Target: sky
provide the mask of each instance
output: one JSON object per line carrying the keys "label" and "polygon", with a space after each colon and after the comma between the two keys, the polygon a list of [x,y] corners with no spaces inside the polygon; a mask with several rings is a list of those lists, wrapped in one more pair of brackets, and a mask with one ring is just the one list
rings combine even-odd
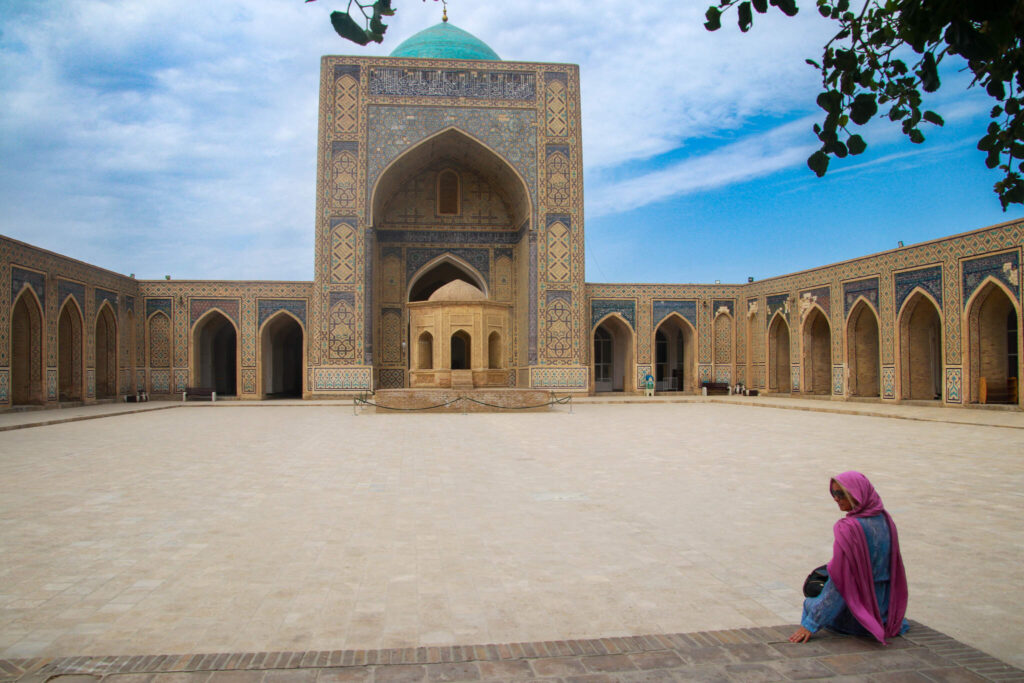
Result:
{"label": "sky", "polygon": [[[833,161],[825,178],[817,179],[804,163],[816,146],[818,73],[803,60],[818,57],[831,27],[806,0],[796,18],[787,18],[773,8],[742,35],[730,15],[716,34],[702,28],[707,0],[668,2],[449,0],[450,21],[488,43],[504,60],[579,63],[581,75],[587,282],[743,282],[791,273],[1024,217],[1021,206],[1004,213],[991,187],[999,178],[976,149],[993,102],[979,89],[970,89],[961,63],[943,62],[943,87],[924,102],[947,121],[943,128],[925,125],[926,143],[914,146],[887,120],[872,121],[860,131],[870,145],[864,155]],[[319,59],[324,54],[386,55],[407,37],[439,21],[442,5],[434,0],[394,0],[396,14],[381,45],[356,46],[335,35],[328,13],[345,8],[345,0],[62,0],[4,0],[0,5],[0,234],[138,278],[312,280]]]}

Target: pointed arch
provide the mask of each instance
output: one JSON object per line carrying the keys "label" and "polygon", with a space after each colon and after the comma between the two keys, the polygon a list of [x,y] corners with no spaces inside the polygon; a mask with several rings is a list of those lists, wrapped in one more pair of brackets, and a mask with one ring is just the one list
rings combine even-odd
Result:
{"label": "pointed arch", "polygon": [[965,337],[966,401],[973,403],[1018,403],[1020,399],[1019,383],[1021,375],[1021,326],[1020,306],[1014,293],[999,279],[989,275],[975,290],[965,305]]}
{"label": "pointed arch", "polygon": [[97,311],[94,322],[94,348],[95,380],[96,384],[95,393],[97,399],[112,398],[118,394],[118,333],[116,315],[109,301],[104,300]]}
{"label": "pointed arch", "polygon": [[33,288],[26,284],[15,298],[12,308],[10,322],[11,401],[13,405],[43,404],[44,400],[43,307]]}
{"label": "pointed arch", "polygon": [[173,355],[170,317],[162,311],[154,311],[147,320],[147,365],[152,368],[170,368]]}
{"label": "pointed arch", "polygon": [[496,329],[488,335],[487,345],[488,353],[488,363],[487,367],[490,369],[500,369],[504,367],[503,362],[503,355],[502,350],[503,348],[501,335]]}
{"label": "pointed arch", "polygon": [[449,341],[450,355],[450,360],[449,369],[454,370],[473,370],[472,338],[469,332],[460,328],[452,333]]}
{"label": "pointed arch", "polygon": [[933,296],[921,287],[915,287],[908,295],[901,306],[897,320],[900,367],[900,398],[906,400],[940,400],[942,393],[942,370],[943,366],[942,321],[941,307]]}
{"label": "pointed arch", "polygon": [[519,171],[485,142],[456,126],[448,126],[418,141],[392,159],[382,170],[373,184],[370,197],[368,223],[373,226],[381,219],[384,204],[402,183],[427,164],[457,150],[467,166],[487,169],[509,195],[508,199],[516,226],[531,223],[534,209],[528,185]]}
{"label": "pointed arch", "polygon": [[219,396],[233,396],[238,394],[239,362],[238,342],[240,334],[236,324],[227,314],[218,307],[213,307],[196,320],[191,329],[192,342],[190,350],[191,360],[190,365],[192,386],[213,389]]}
{"label": "pointed arch", "polygon": [[257,388],[258,394],[264,398],[298,398],[303,396],[304,391],[303,382],[305,375],[305,348],[306,330],[301,320],[290,311],[282,309],[269,316],[260,326],[257,337],[259,346],[256,356],[261,360],[257,375],[259,384]]}
{"label": "pointed arch", "polygon": [[[696,343],[696,330],[691,322],[677,312],[673,310],[658,321],[652,334],[652,347],[655,351],[654,361],[654,372],[657,391],[678,391],[692,393],[696,391],[697,366]],[[662,337],[659,341],[659,333]]]}
{"label": "pointed arch", "polygon": [[634,338],[635,332],[629,322],[619,313],[611,312],[600,319],[593,327],[591,334],[591,347],[592,351],[591,368],[594,380],[593,386],[595,391],[621,391],[628,393],[636,393]]}
{"label": "pointed arch", "polygon": [[478,288],[490,299],[490,294],[486,279],[481,272],[462,258],[450,252],[446,252],[432,259],[423,265],[410,277],[406,292],[406,301],[426,300],[432,292],[463,274],[465,279]]}
{"label": "pointed arch", "polygon": [[416,357],[413,367],[416,369],[429,370],[434,368],[434,350],[433,335],[428,331],[423,331],[419,336],[417,340],[416,351]]}
{"label": "pointed arch", "polygon": [[61,304],[58,316],[58,397],[60,401],[81,401],[84,397],[84,316],[74,296],[69,294]]}
{"label": "pointed arch", "polygon": [[848,376],[847,389],[849,395],[860,397],[880,397],[880,329],[878,317],[874,308],[864,296],[859,296],[854,302],[847,317],[845,341],[846,345],[846,360]]}
{"label": "pointed arch", "polygon": [[776,311],[769,324],[768,333],[768,353],[767,382],[769,391],[780,393],[790,393],[792,389],[790,366],[790,325],[781,311]]}
{"label": "pointed arch", "polygon": [[830,322],[826,313],[818,304],[812,304],[807,310],[803,320],[801,337],[802,345],[802,363],[803,377],[802,392],[817,395],[827,395],[831,393],[831,340],[832,334]]}

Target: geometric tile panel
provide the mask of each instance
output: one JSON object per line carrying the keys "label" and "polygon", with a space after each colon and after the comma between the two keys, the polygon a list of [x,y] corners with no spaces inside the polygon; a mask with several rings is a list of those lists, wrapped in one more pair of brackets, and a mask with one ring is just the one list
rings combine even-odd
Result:
{"label": "geometric tile panel", "polygon": [[371,368],[365,367],[357,368],[314,368],[314,389],[318,391],[361,390],[372,390],[372,373]]}
{"label": "geometric tile panel", "polygon": [[7,403],[9,399],[9,370],[6,368],[0,368],[0,403]]}
{"label": "geometric tile panel", "polygon": [[637,365],[636,377],[637,379],[637,389],[643,389],[645,386],[645,378],[652,373],[651,365]]}
{"label": "geometric tile panel", "polygon": [[378,382],[381,389],[399,389],[404,387],[404,370],[400,369],[389,369],[381,368],[379,372]]}
{"label": "geometric tile panel", "polygon": [[830,316],[830,287],[820,287],[814,289],[801,292],[799,298],[799,306],[802,314],[809,311],[810,306],[816,304],[822,308],[825,313],[826,317]]}
{"label": "geometric tile panel", "polygon": [[697,317],[696,300],[690,300],[686,301],[680,300],[653,300],[652,305],[653,324],[656,325],[660,322],[669,314],[675,312],[691,323],[695,329],[697,325]]}
{"label": "geometric tile panel", "polygon": [[789,294],[778,294],[766,297],[766,313],[765,315],[766,325],[770,325],[773,315],[778,311],[782,311],[787,317],[789,312],[788,308]]}
{"label": "geometric tile panel", "polygon": [[170,393],[171,388],[170,384],[171,374],[170,370],[151,370],[150,374],[151,382],[151,390],[153,394]]}
{"label": "geometric tile panel", "polygon": [[890,366],[882,368],[882,375],[881,379],[882,389],[882,399],[895,399],[895,375],[896,377],[895,367]]}
{"label": "geometric tile panel", "polygon": [[849,314],[851,307],[858,297],[863,296],[874,308],[877,314],[878,310],[878,298],[879,294],[878,285],[878,277],[843,283],[844,301],[844,317]]}
{"label": "geometric tile panel", "polygon": [[962,368],[946,368],[946,401],[949,403],[956,403],[958,404],[962,402]]}
{"label": "geometric tile panel", "polygon": [[724,367],[720,366],[715,366],[715,383],[721,383],[732,384],[731,379],[731,367],[727,366]]}
{"label": "geometric tile panel", "polygon": [[241,372],[242,393],[248,394],[252,394],[256,393],[256,368],[243,368]]}
{"label": "geometric tile panel", "polygon": [[791,373],[791,389],[794,393],[800,391],[800,365],[793,365]]}
{"label": "geometric tile panel", "polygon": [[223,313],[237,325],[239,324],[239,299],[210,299],[192,298],[190,301],[190,314],[189,325],[190,327],[204,314],[210,310],[216,308],[220,309]]}
{"label": "geometric tile panel", "polygon": [[151,298],[146,300],[146,317],[149,318],[155,311],[161,311],[170,318],[172,314],[172,301],[168,298]]}
{"label": "geometric tile panel", "polygon": [[636,328],[636,304],[635,300],[605,300],[595,299],[591,301],[591,330],[602,318],[611,313],[618,313],[628,321],[634,331]]}
{"label": "geometric tile panel", "polygon": [[48,368],[46,372],[47,400],[49,401],[53,401],[57,400],[57,382],[58,374],[56,369],[52,368]]}
{"label": "geometric tile panel", "polygon": [[530,369],[530,384],[533,388],[556,389],[586,389],[589,375],[589,369],[584,367],[552,367],[535,367]]}
{"label": "geometric tile panel", "polygon": [[91,368],[86,370],[87,390],[87,396],[91,398],[96,396],[95,395],[96,384],[95,379],[95,370]]}
{"label": "geometric tile panel", "polygon": [[839,396],[843,395],[844,366],[834,366],[832,374],[832,391],[833,395]]}
{"label": "geometric tile panel", "polygon": [[712,380],[712,365],[700,365],[698,368],[698,383],[711,382]]}
{"label": "geometric tile panel", "polygon": [[83,314],[85,310],[85,289],[83,284],[58,279],[58,304],[63,303],[69,294],[74,296]]}
{"label": "geometric tile panel", "polygon": [[12,286],[11,287],[11,301],[13,302],[23,286],[27,284],[33,289],[45,311],[45,275],[41,273],[35,272],[12,266],[11,271]]}
{"label": "geometric tile panel", "polygon": [[188,369],[176,369],[174,372],[174,392],[181,392],[185,390],[188,385]]}
{"label": "geometric tile panel", "polygon": [[285,310],[294,315],[300,320],[303,326],[306,326],[306,307],[307,303],[305,300],[289,299],[259,299],[258,305],[257,328],[261,328],[264,322],[271,316],[281,310]]}

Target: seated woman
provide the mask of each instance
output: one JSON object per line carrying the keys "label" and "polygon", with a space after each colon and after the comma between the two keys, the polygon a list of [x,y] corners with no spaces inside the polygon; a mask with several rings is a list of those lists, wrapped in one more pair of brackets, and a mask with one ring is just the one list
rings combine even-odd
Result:
{"label": "seated woman", "polygon": [[789,638],[792,643],[803,643],[821,628],[852,635],[869,635],[881,642],[906,632],[908,625],[904,618],[908,597],[907,584],[895,525],[874,488],[862,473],[851,471],[835,476],[830,483],[830,493],[846,516],[835,524],[833,557],[827,565],[829,578],[818,597],[805,599],[801,625]]}

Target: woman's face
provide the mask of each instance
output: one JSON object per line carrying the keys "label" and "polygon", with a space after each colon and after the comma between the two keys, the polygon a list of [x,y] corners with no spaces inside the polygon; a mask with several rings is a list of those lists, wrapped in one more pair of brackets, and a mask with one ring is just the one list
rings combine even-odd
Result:
{"label": "woman's face", "polygon": [[853,508],[848,492],[833,479],[830,484],[830,493],[841,511],[846,512],[850,512]]}

